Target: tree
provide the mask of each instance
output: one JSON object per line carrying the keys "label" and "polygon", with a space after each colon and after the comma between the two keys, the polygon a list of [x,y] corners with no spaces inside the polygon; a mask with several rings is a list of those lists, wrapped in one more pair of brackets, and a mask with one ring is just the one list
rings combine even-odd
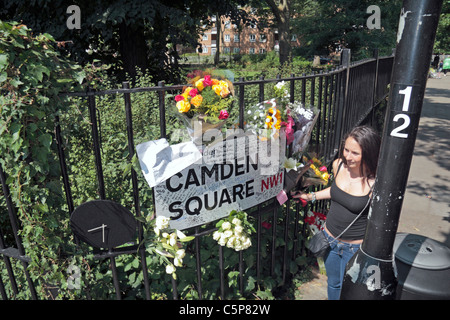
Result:
{"label": "tree", "polygon": [[266,2],[269,6],[273,14],[278,28],[279,40],[279,54],[280,64],[282,65],[286,62],[290,61],[292,48],[290,42],[291,36],[290,27],[291,11],[290,0],[266,0]]}
{"label": "tree", "polygon": [[443,53],[450,54],[450,36],[449,38],[450,30],[450,1],[444,1],[438,26],[434,48],[435,52]]}
{"label": "tree", "polygon": [[[334,52],[338,52],[344,48],[352,49],[352,57],[356,60],[370,56],[373,49],[378,48],[381,54],[390,54],[396,43],[396,36],[402,1],[398,0],[391,1],[381,0],[305,0],[303,14],[293,21],[292,25],[295,32],[300,38],[302,45],[301,53],[305,55],[328,55]],[[367,20],[372,14],[366,10],[372,5],[380,7],[380,28],[371,29],[367,28]]]}
{"label": "tree", "polygon": [[218,65],[220,58],[220,51],[222,36],[222,26],[225,20],[229,20],[231,24],[239,26],[247,24],[251,19],[248,13],[244,8],[247,3],[247,0],[226,0],[228,1],[208,2],[204,2],[207,7],[208,18],[202,21],[206,26],[211,27],[215,26],[217,31],[216,50],[214,58],[214,64]]}
{"label": "tree", "polygon": [[[21,21],[36,32],[46,32],[53,35],[55,39],[65,45],[64,49],[80,63],[92,62],[97,59],[106,64],[110,63],[119,67],[118,71],[122,71],[122,79],[125,72],[133,79],[136,74],[136,68],[147,69],[154,75],[155,81],[164,80],[171,82],[179,80],[179,74],[177,66],[178,58],[175,48],[178,44],[193,46],[198,45],[198,36],[200,32],[200,20],[207,20],[207,9],[204,1],[196,0],[187,1],[179,0],[173,0],[169,2],[161,0],[148,1],[144,0],[113,0],[109,1],[93,0],[63,0],[59,1],[45,0],[26,2],[19,0],[0,0],[0,19]],[[80,29],[69,29],[66,24],[66,20],[71,16],[67,12],[67,8],[72,5],[80,7],[81,17],[81,24]]]}
{"label": "tree", "polygon": [[254,0],[249,2],[249,5],[256,10],[258,19],[257,26],[261,29],[265,27],[276,28],[278,31],[279,41],[278,39],[279,47],[279,59],[281,65],[291,60],[291,55],[292,47],[290,42],[292,33],[290,21],[293,17],[292,5],[296,3],[301,3],[305,0],[270,0],[260,1]]}

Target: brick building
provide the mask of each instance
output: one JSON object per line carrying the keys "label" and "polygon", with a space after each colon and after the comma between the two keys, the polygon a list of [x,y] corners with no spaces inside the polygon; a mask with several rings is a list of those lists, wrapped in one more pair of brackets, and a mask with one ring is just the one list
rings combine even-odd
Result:
{"label": "brick building", "polygon": [[[278,51],[278,31],[275,29],[265,28],[261,30],[254,25],[240,27],[231,23],[229,19],[222,18],[222,25],[220,47],[221,53],[228,54],[263,54],[273,50]],[[214,55],[217,49],[218,35],[216,26],[205,31],[200,41],[202,47],[200,55]],[[291,39],[291,44],[293,47],[301,45],[294,34]],[[215,22],[217,18],[213,17],[211,21]]]}

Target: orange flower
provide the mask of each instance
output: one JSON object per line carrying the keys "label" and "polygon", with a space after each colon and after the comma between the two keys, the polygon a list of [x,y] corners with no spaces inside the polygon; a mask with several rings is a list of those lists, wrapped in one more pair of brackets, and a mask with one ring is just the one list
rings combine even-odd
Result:
{"label": "orange flower", "polygon": [[201,104],[203,100],[203,97],[201,95],[197,95],[191,99],[191,104],[195,106],[195,107],[199,107]]}

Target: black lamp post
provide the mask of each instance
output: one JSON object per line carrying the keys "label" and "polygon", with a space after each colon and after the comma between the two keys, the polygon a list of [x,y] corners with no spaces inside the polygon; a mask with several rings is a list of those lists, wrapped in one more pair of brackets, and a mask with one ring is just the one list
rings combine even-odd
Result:
{"label": "black lamp post", "polygon": [[377,174],[365,237],[360,249],[348,263],[345,274],[341,294],[341,299],[362,299],[371,300],[394,299],[397,285],[397,280],[393,252],[393,246],[396,234],[418,128],[436,31],[442,6],[443,0],[404,0],[400,18],[397,39],[397,44],[387,111],[378,166]]}

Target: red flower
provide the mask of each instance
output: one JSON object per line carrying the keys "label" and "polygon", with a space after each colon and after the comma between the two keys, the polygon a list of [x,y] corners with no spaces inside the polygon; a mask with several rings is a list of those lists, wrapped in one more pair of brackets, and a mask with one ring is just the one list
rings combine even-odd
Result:
{"label": "red flower", "polygon": [[211,77],[210,75],[207,75],[204,77],[203,84],[205,87],[210,86],[212,86],[212,82]]}
{"label": "red flower", "polygon": [[175,98],[176,103],[177,102],[181,101],[185,99],[182,95],[176,95]]}
{"label": "red flower", "polygon": [[193,88],[195,89],[191,89],[189,92],[189,95],[192,97],[194,97],[199,93],[198,90],[199,89]]}
{"label": "red flower", "polygon": [[306,223],[311,224],[315,224],[315,217],[313,216],[307,216],[304,220]]}
{"label": "red flower", "polygon": [[307,201],[303,199],[299,198],[300,202],[300,204],[303,206],[301,207],[305,207],[307,205]]}
{"label": "red flower", "polygon": [[221,110],[219,115],[219,119],[222,120],[224,120],[228,118],[229,117],[229,113],[225,110]]}

